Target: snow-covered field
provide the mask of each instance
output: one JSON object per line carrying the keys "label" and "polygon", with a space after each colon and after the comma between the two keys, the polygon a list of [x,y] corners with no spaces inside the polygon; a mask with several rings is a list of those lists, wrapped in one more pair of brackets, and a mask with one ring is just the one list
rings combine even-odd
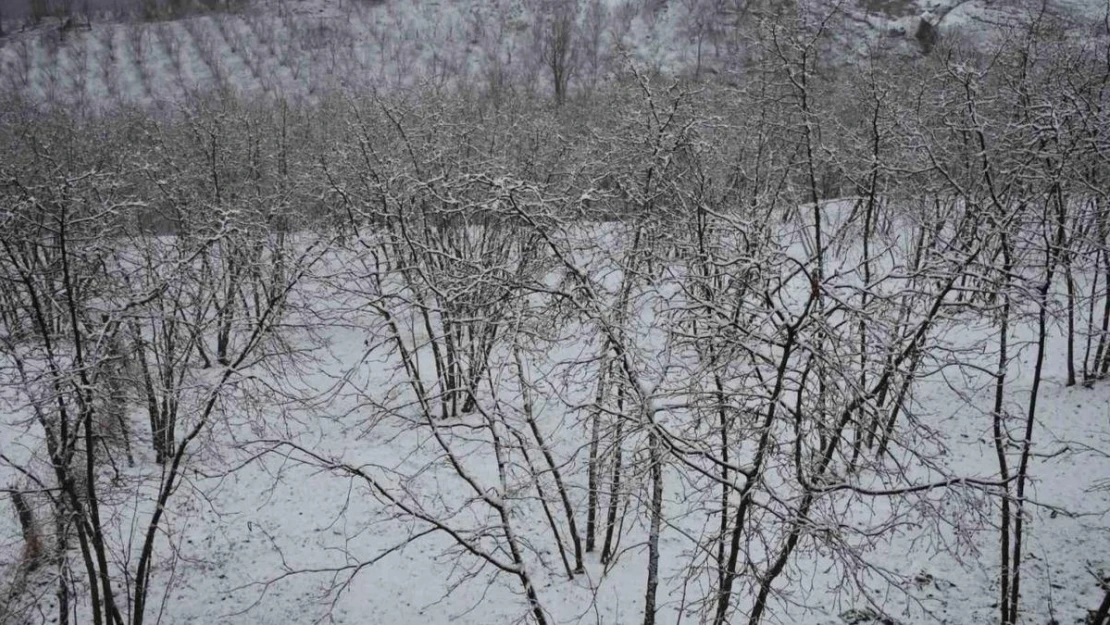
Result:
{"label": "snow-covered field", "polygon": [[[628,58],[649,71],[701,77],[724,74],[730,82],[741,66],[759,13],[748,7],[702,1],[578,0],[571,2],[492,0],[478,2],[321,0],[270,0],[237,5],[236,11],[191,13],[175,19],[140,20],[122,9],[93,8],[88,27],[76,16],[65,29],[52,17],[34,27],[17,7],[6,12],[5,36],[0,37],[0,85],[9,92],[72,110],[99,111],[129,104],[173,110],[193,95],[227,91],[243,96],[314,102],[329,94],[402,89],[468,89],[482,92],[506,89],[551,91],[548,57],[552,19],[567,14],[574,24],[570,83],[574,91],[590,90],[626,68]],[[942,36],[982,43],[1029,23],[1042,7],[1040,2],[997,3],[981,0],[812,3],[814,21],[833,14],[837,45],[831,53],[849,61],[881,42],[910,57],[921,54],[915,37],[922,17],[937,23]],[[1061,0],[1048,4],[1049,12],[1085,29],[1102,22],[1103,5],[1093,0]]]}
{"label": "snow-covered field", "polygon": [[[218,483],[211,506],[195,503],[181,516],[186,546],[172,584],[165,622],[288,623],[330,618],[339,623],[511,623],[526,617],[527,607],[513,579],[490,580],[482,574],[453,589],[475,564],[456,554],[444,555],[451,541],[431,535],[399,548],[423,527],[391,516],[357,480],[336,477],[277,454],[216,479],[191,481],[207,493]],[[988,623],[997,619],[997,534],[990,517],[995,508],[983,499],[964,502],[941,491],[919,503],[939,508],[938,525],[924,526],[909,522],[858,555],[894,578],[893,584],[872,578],[865,587],[872,595],[865,599],[844,588],[846,572],[831,559],[808,553],[791,566],[793,587],[769,622],[818,625],[842,623],[841,614],[874,606],[902,623]],[[1040,505],[1030,513],[1024,623],[1079,623],[1102,599],[1096,576],[1110,567],[1104,516],[1110,504],[1105,486],[1110,460],[1097,451],[1110,437],[1110,389],[1063,388],[1060,370],[1048,375],[1036,437],[1036,453],[1052,455],[1034,460],[1032,498]],[[553,571],[538,567],[541,599],[556,623],[633,623],[641,621],[646,556],[640,530],[624,540],[632,549],[607,574],[595,554],[587,556],[587,573],[571,582],[559,575],[549,537],[544,545],[542,512],[520,506],[517,518]],[[334,420],[317,420],[293,439],[326,457],[407,474],[420,472],[439,455],[428,433],[383,425],[364,435],[364,414]],[[996,471],[986,408],[990,401],[974,378],[962,389],[977,397],[980,411],[968,406],[938,379],[924,385],[921,411],[924,424],[940,429],[951,451],[941,461],[959,475],[987,477]],[[666,511],[685,523],[663,535],[661,622],[700,622],[696,615],[680,616],[683,606],[707,591],[699,581],[685,579],[692,545],[684,531],[706,531],[706,512],[691,510],[679,480],[668,473]],[[581,428],[571,416],[552,414],[543,422],[553,438],[575,442],[565,431]],[[497,483],[493,460],[464,452],[482,483]],[[585,501],[582,452],[577,459],[568,458],[568,473],[578,476],[574,499],[580,510]],[[865,526],[887,514],[881,502],[877,513],[865,508],[843,522]],[[289,575],[291,569],[341,569],[388,554],[355,575],[353,569]],[[447,475],[422,475],[429,485],[455,482]],[[457,489],[441,484],[434,497],[459,497]],[[385,384],[384,375],[367,383]],[[342,582],[342,592],[327,592]]]}
{"label": "snow-covered field", "polygon": [[[529,607],[514,576],[496,569],[413,515],[411,506],[462,532],[490,533],[467,539],[505,558],[489,503],[506,506],[543,608],[553,623],[630,623],[642,620],[649,495],[643,432],[628,434],[619,557],[606,567],[595,553],[585,554],[585,572],[567,579],[539,500],[532,489],[540,456],[535,441],[508,452],[510,468],[501,474],[490,433],[524,429],[526,400],[561,472],[582,532],[587,498],[588,441],[599,346],[591,323],[561,321],[542,294],[511,304],[535,307],[533,318],[505,330],[475,412],[429,422],[421,417],[384,321],[367,304],[395,305],[367,295],[375,278],[361,271],[364,261],[342,252],[326,260],[298,297],[290,327],[295,342],[307,349],[299,370],[281,378],[285,400],[247,408],[229,399],[198,448],[166,518],[152,602],[162,623],[513,623],[528,619]],[[998,471],[991,430],[993,323],[975,314],[958,314],[938,327],[890,456],[856,474],[833,476],[868,490],[937,482],[937,487],[912,495],[821,495],[799,548],[773,597],[768,622],[816,625],[861,621],[876,613],[906,624],[993,622],[997,612],[997,502],[987,489],[970,488],[958,479],[992,480]],[[1110,566],[1110,547],[1105,540],[1110,458],[1110,386],[1064,388],[1062,332],[1053,328],[1033,438],[1022,623],[1079,622],[1101,599],[1097,576]],[[681,448],[699,449],[714,436],[711,426],[693,424],[698,370],[670,313],[680,308],[684,267],[674,263],[635,288],[630,345],[664,428]],[[713,572],[703,552],[719,518],[712,504],[717,491],[675,455],[664,462],[658,618],[661,622],[701,622],[713,597]],[[573,260],[615,298],[623,278],[614,255],[629,242],[610,227],[571,230],[581,248]],[[1016,433],[1026,404],[1032,372],[1034,327],[1021,322],[1013,333],[1006,409]],[[146,491],[158,483],[140,401],[130,405],[137,463],[109,482],[122,493]],[[766,475],[766,513],[775,510],[774,497],[799,497],[789,483],[790,429],[788,417],[774,429],[782,439]],[[149,504],[126,495],[109,497],[114,540],[122,546],[139,539]],[[21,451],[40,447],[34,425],[20,425],[20,412],[8,412],[2,448],[12,458],[1,479],[12,484]],[[431,349],[416,317],[400,329],[423,362],[425,383],[433,385]],[[859,246],[846,245],[827,268],[842,287],[851,283]],[[1,516],[5,563],[15,562],[22,544],[14,512]],[[767,516],[768,534],[744,548],[748,558],[766,558],[783,528]],[[760,431],[748,417],[738,416],[736,453],[745,454]],[[784,230],[782,255],[805,258],[807,245]],[[741,405],[750,379],[726,381]],[[739,592],[735,622],[750,610],[751,597]],[[848,206],[829,205],[832,233]],[[633,413],[623,413],[603,398],[616,419],[638,420]],[[356,467],[374,479],[376,487],[342,467]],[[312,336],[295,329],[312,317]],[[523,349],[523,366],[505,345]],[[557,287],[558,269],[542,282]],[[908,241],[895,235],[888,243],[900,247]],[[758,582],[742,571],[740,585]]]}

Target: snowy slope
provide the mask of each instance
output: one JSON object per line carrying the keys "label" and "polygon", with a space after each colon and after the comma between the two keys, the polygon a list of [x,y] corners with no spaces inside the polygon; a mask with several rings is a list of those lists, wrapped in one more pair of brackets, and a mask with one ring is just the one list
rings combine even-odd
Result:
{"label": "snowy slope", "polygon": [[[562,4],[513,0],[462,2],[425,0],[376,3],[353,0],[258,1],[228,13],[199,13],[164,21],[146,21],[114,12],[96,13],[87,29],[79,16],[65,26],[50,17],[37,26],[17,17],[19,8],[5,12],[5,37],[0,38],[0,84],[8,92],[67,107],[97,110],[133,103],[171,109],[184,95],[227,90],[243,95],[313,101],[338,90],[417,88],[493,89],[508,77],[516,87],[550,89],[542,54],[545,32],[541,19]],[[576,68],[571,84],[583,89],[622,69],[626,52],[642,67],[676,75],[734,71],[747,30],[758,18],[759,10],[743,13],[702,0],[655,3],[636,0],[576,0]],[[813,20],[835,11],[836,39],[846,60],[863,53],[881,38],[909,56],[921,53],[914,37],[923,18],[935,23],[943,36],[983,41],[1028,21],[1041,7],[1041,2],[996,2],[988,0],[864,0],[828,4],[823,0],[807,5]],[[1094,0],[1055,0],[1048,5],[1048,13],[1081,24],[1100,23],[1104,7]]]}
{"label": "snowy slope", "polygon": [[[161,623],[283,624],[288,623],[516,623],[525,618],[528,609],[514,578],[496,572],[386,502],[364,482],[304,462],[309,458],[290,443],[332,462],[367,468],[394,490],[442,510],[467,510],[468,494],[424,425],[381,414],[363,402],[370,397],[389,404],[397,361],[367,346],[382,329],[334,325],[315,346],[317,361],[296,384],[332,398],[325,408],[294,405],[260,414],[231,412],[213,429],[168,514],[167,539],[178,551],[165,550],[155,575]],[[790,565],[791,583],[776,600],[771,622],[804,625],[833,625],[852,610],[874,609],[907,625],[987,623],[996,618],[997,532],[991,527],[995,511],[982,494],[942,488],[915,497],[858,504],[840,529],[888,528],[878,541],[843,533],[857,562],[807,548]],[[1100,452],[1110,441],[1110,384],[1064,388],[1062,341],[1055,334],[1036,428],[1026,566],[1023,623],[1077,623],[1102,597],[1095,576],[1110,570],[1110,546],[1105,539],[1104,515],[1110,508],[1110,457]],[[962,366],[939,367],[917,389],[912,414],[920,431],[933,432],[937,440],[904,441],[921,454],[938,444],[946,450],[934,458],[934,474],[988,478],[996,472],[990,429],[990,378],[977,366],[990,367],[989,355],[976,360],[974,350],[992,339],[990,324],[970,318],[939,330],[938,342],[969,354]],[[537,556],[529,570],[538,578],[540,598],[555,623],[630,623],[640,621],[645,557],[642,527],[632,526],[617,564],[606,572],[594,553],[587,558],[587,573],[571,581],[556,575],[555,552],[536,503],[524,495],[513,503],[513,520]],[[554,336],[548,348],[529,352],[531,375],[562,389],[538,403],[541,426],[564,464],[576,508],[585,506],[585,483],[581,415],[562,402],[574,403],[575,384],[564,377],[597,349],[570,327]],[[665,474],[669,525],[664,531],[659,618],[677,623],[707,591],[707,580],[685,575],[689,562],[701,558],[692,541],[712,529],[710,516],[677,470]],[[439,426],[477,481],[496,489],[499,474],[475,414]],[[1022,353],[1011,370],[1015,383],[1006,409],[1021,415],[1032,370],[1032,328],[1025,325],[1013,337]],[[2,449],[11,454],[37,446],[32,429],[11,420],[0,425]],[[0,515],[0,562],[12,563],[17,555],[19,533],[13,513]],[[141,439],[137,467],[123,472],[128,483],[156,484],[157,470]],[[134,540],[129,515],[144,516],[128,501],[117,501],[119,541]],[[657,349],[650,292],[640,312],[648,352]],[[939,510],[943,524],[916,525],[918,506]],[[500,389],[511,404],[521,397],[508,381]],[[494,368],[494,379],[513,374],[507,361]],[[814,515],[837,520],[837,504]],[[325,309],[346,304],[331,292]],[[145,431],[136,406],[135,432]],[[481,518],[457,517],[463,527]],[[0,481],[18,479],[8,468]]]}

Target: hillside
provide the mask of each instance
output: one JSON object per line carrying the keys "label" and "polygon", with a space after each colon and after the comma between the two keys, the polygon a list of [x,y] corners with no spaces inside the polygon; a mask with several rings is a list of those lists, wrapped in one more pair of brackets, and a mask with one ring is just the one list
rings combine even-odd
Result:
{"label": "hillside", "polygon": [[[237,3],[230,9],[177,8],[128,0],[94,0],[85,4],[41,5],[45,17],[32,20],[29,0],[3,8],[4,37],[0,37],[0,82],[8,92],[73,109],[99,110],[127,104],[169,109],[188,98],[214,92],[312,102],[332,93],[414,88],[499,90],[510,84],[519,89],[553,91],[547,54],[553,42],[553,23],[574,23],[569,30],[568,87],[575,92],[592,90],[623,71],[629,57],[648,71],[701,78],[717,76],[732,82],[743,71],[756,25],[784,6],[754,2],[584,0],[580,2],[501,0],[485,2],[371,2],[363,0],[290,0]],[[997,2],[986,0],[854,0],[836,3],[823,1],[803,4],[802,20],[821,21],[831,17],[828,26],[835,33],[826,56],[835,62],[850,63],[877,46],[908,59],[922,54],[936,37],[918,34],[923,19],[933,24],[942,39],[990,47],[988,42],[1029,23],[1041,11],[1041,2]],[[1093,0],[1053,0],[1045,6],[1047,16],[1085,32],[1102,23],[1103,6]]]}

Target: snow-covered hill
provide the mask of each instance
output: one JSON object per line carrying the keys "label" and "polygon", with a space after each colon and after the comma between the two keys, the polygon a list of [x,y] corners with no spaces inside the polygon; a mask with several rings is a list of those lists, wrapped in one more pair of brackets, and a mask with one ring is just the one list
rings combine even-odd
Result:
{"label": "snow-covered hill", "polygon": [[[328,92],[407,88],[552,89],[544,51],[550,45],[552,16],[570,15],[575,22],[570,90],[590,89],[624,67],[626,53],[644,68],[674,75],[730,74],[740,68],[751,26],[775,7],[757,2],[728,3],[705,0],[484,0],[473,2],[430,0],[371,2],[363,0],[265,0],[236,6],[234,10],[145,15],[139,3],[128,12],[119,4],[91,4],[87,14],[77,10],[68,18],[44,17],[37,25],[28,17],[29,3],[4,8],[4,37],[0,37],[0,86],[39,102],[96,110],[126,104],[171,108],[192,95],[224,90],[249,97],[274,97],[294,101],[315,101]],[[839,55],[847,62],[880,41],[904,55],[921,55],[921,21],[933,24],[942,37],[979,41],[1029,22],[1042,6],[1031,0],[1016,3],[985,0],[864,0],[833,3],[821,0],[803,5],[810,20],[832,15]],[[1102,5],[1094,0],[1051,0],[1046,14],[1087,28],[1102,21]]]}

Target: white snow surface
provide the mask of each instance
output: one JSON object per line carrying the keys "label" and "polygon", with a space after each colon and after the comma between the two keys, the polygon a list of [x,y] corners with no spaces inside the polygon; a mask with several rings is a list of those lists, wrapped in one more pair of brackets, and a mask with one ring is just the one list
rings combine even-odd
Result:
{"label": "white snow surface", "polygon": [[[365,482],[303,463],[304,454],[273,442],[294,443],[327,460],[362,468],[396,494],[405,493],[435,511],[479,509],[461,505],[472,496],[447,464],[428,426],[382,415],[364,400],[396,400],[395,362],[371,347],[381,338],[374,326],[330,328],[315,353],[317,359],[289,390],[328,394],[327,404],[267,409],[261,413],[230,409],[207,431],[171,504],[154,576],[159,617],[165,625],[193,623],[264,624],[308,623],[485,624],[523,622],[529,611],[516,580],[461,552],[441,532],[418,536],[429,528],[381,501]],[[860,541],[857,556],[873,568],[856,580],[866,597],[843,584],[851,565],[820,550],[800,549],[768,622],[831,625],[847,610],[874,606],[904,624],[993,622],[997,613],[997,510],[984,496],[940,487],[917,498],[856,500],[842,527],[863,528],[903,514],[908,521],[871,546]],[[1110,444],[1110,383],[1064,388],[1062,330],[1054,328],[1035,429],[1023,589],[1023,623],[1075,623],[1102,598],[1095,575],[1110,568],[1105,515],[1110,506],[1110,456],[1099,452]],[[527,569],[537,580],[540,599],[554,623],[636,623],[642,618],[646,527],[630,527],[619,562],[606,574],[595,553],[587,555],[587,572],[571,581],[562,576],[544,518],[527,495],[500,500],[496,465],[476,414],[438,424],[472,477],[489,488],[491,500],[508,505],[515,528],[534,551]],[[989,479],[998,473],[990,431],[991,377],[972,368],[940,367],[918,387],[913,417],[942,440],[948,451],[935,459],[939,474]],[[662,536],[660,622],[695,622],[688,603],[706,593],[705,579],[685,576],[694,538],[712,530],[713,519],[675,469],[665,471],[665,525]],[[564,467],[582,528],[585,499],[584,415],[550,395],[537,401],[537,419]],[[575,364],[597,350],[572,328],[561,331],[551,344],[529,351],[530,375],[545,388],[588,395],[590,388],[575,378]],[[1026,324],[1015,332],[1017,350],[1006,407],[1018,420],[1023,413],[1032,369],[1034,330]],[[0,415],[0,450],[19,463],[39,447],[34,426],[22,422],[18,411]],[[992,325],[971,318],[940,329],[936,341],[973,351],[992,341]],[[111,504],[119,516],[112,538],[122,544],[136,539],[148,510],[122,499]],[[19,529],[6,498],[0,509],[0,562],[10,565],[18,555]],[[123,480],[146,490],[156,483],[157,468],[141,439],[137,467],[123,470]],[[654,316],[648,302],[639,311],[647,353],[665,348],[652,340]],[[494,366],[493,388],[509,402],[520,402],[518,388],[499,379],[509,364]],[[921,526],[907,506],[929,506],[940,511],[936,525]],[[131,415],[140,438],[145,430],[138,405]],[[451,520],[463,527],[483,520],[473,516]],[[18,479],[5,464],[0,484]],[[610,274],[601,281],[611,286],[620,275]]]}
{"label": "white snow surface", "polygon": [[[588,89],[624,69],[628,58],[644,69],[675,75],[730,74],[743,54],[744,30],[758,18],[726,10],[707,0],[476,0],[470,3],[456,0],[253,0],[233,11],[195,14],[169,20],[143,20],[93,3],[88,28],[79,16],[66,29],[56,17],[32,26],[17,8],[8,9],[0,44],[0,88],[38,101],[73,109],[101,111],[131,104],[173,111],[188,96],[227,91],[242,96],[313,102],[331,93],[405,89],[495,89],[510,79],[515,88],[551,90],[542,55],[545,17],[570,6],[576,21],[573,89]],[[942,34],[984,44],[1029,22],[1041,10],[1041,1],[999,2],[984,0],[859,0],[831,3],[827,0],[810,0],[806,5],[815,20],[834,11],[838,52],[847,62],[881,40],[909,55],[920,54],[913,36],[923,15],[936,22]],[[1102,23],[1105,6],[1096,0],[1051,0],[1047,13],[1088,29]]]}

